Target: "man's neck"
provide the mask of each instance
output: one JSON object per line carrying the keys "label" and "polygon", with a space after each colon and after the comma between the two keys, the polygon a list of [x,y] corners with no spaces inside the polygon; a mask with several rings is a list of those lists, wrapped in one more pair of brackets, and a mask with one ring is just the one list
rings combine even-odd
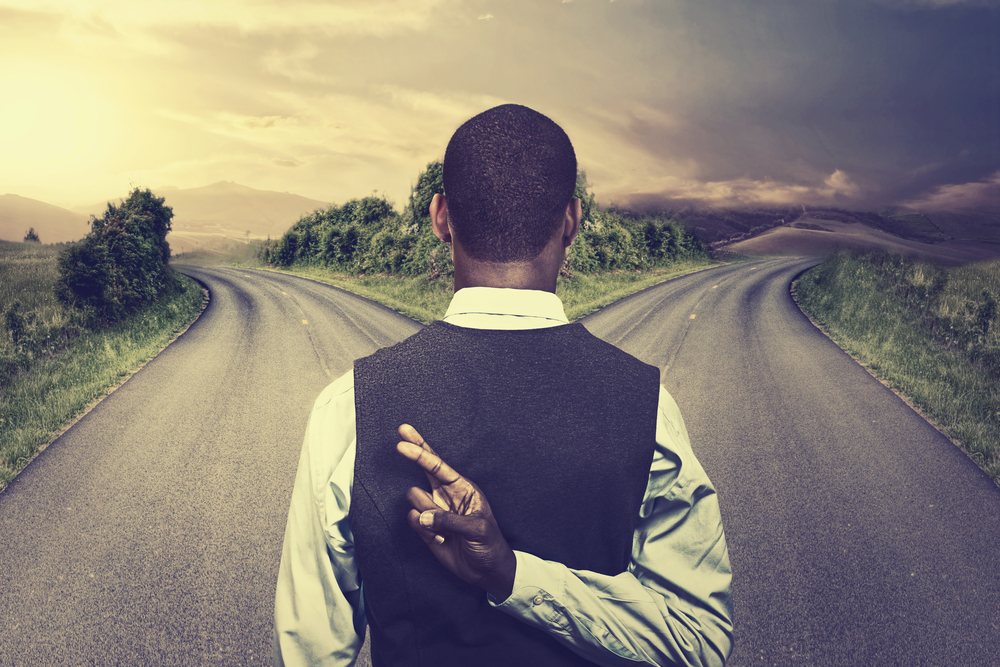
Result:
{"label": "man's neck", "polygon": [[533,262],[505,263],[479,262],[470,262],[463,265],[455,264],[454,291],[469,287],[489,287],[546,291],[555,293],[556,285],[556,275]]}

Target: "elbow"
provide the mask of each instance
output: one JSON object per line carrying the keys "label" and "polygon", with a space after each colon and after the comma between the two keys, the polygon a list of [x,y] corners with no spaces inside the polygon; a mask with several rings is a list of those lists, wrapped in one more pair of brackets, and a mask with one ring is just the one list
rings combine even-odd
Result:
{"label": "elbow", "polygon": [[733,625],[729,617],[713,615],[699,618],[688,617],[683,625],[683,630],[679,629],[674,634],[674,639],[667,655],[659,656],[655,664],[676,665],[687,667],[724,667],[731,654],[734,643]]}
{"label": "elbow", "polygon": [[734,641],[733,625],[731,619],[715,617],[708,624],[700,638],[701,642],[700,660],[691,664],[701,667],[724,667],[732,652]]}

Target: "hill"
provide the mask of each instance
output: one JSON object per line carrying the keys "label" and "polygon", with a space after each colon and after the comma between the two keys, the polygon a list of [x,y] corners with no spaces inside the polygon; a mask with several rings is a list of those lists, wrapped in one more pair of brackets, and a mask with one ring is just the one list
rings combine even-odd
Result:
{"label": "hill", "polygon": [[717,255],[732,253],[747,255],[801,255],[824,256],[841,249],[860,251],[882,249],[924,259],[931,259],[953,264],[1000,257],[1000,214],[987,211],[922,212],[913,210],[889,209],[879,212],[796,206],[788,208],[686,208],[671,212],[671,216],[683,222]]}
{"label": "hill", "polygon": [[[800,220],[813,219],[846,223],[859,223],[895,236],[926,243],[934,243],[955,239],[1000,242],[1000,226],[991,237],[979,218],[946,214],[926,214],[914,211],[850,211],[834,208],[810,208],[799,205],[786,208],[686,208],[667,213],[672,217],[680,220],[712,249],[759,236],[770,229],[791,225]],[[957,221],[975,220],[981,224],[964,223],[962,234],[954,234],[950,227]]]}
{"label": "hill", "polygon": [[[225,245],[234,240],[244,241],[250,238],[278,238],[304,214],[329,207],[328,203],[288,193],[259,190],[228,181],[223,181],[202,187],[187,189],[164,187],[153,190],[156,195],[164,197],[166,205],[173,208],[172,232],[167,236],[174,253]],[[98,216],[102,215],[108,203],[104,202],[72,209],[82,214]]]}
{"label": "hill", "polygon": [[29,228],[34,228],[43,243],[57,243],[78,240],[89,233],[88,216],[43,202],[13,194],[7,194],[0,197],[0,240],[21,242]]}
{"label": "hill", "polygon": [[792,255],[825,256],[842,249],[855,251],[884,250],[917,258],[952,264],[961,264],[1000,257],[1000,244],[989,238],[978,238],[974,240],[957,240],[952,238],[930,242],[916,238],[905,238],[857,221],[849,222],[822,217],[805,216],[792,223],[772,228],[755,237],[728,244],[717,246],[716,251],[746,255]]}

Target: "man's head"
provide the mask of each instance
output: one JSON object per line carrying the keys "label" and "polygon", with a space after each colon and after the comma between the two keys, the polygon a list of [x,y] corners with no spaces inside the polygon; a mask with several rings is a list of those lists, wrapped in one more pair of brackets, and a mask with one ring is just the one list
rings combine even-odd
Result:
{"label": "man's head", "polygon": [[532,262],[543,251],[563,224],[567,209],[573,200],[577,171],[576,157],[571,143],[565,132],[549,118],[524,106],[509,104],[496,107],[471,118],[456,131],[448,144],[443,167],[443,180],[451,229],[466,256],[476,261],[495,263]]}

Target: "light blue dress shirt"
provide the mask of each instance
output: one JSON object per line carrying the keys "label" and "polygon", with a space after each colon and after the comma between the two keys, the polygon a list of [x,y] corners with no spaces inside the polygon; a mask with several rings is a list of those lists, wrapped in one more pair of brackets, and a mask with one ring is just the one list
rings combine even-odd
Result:
{"label": "light blue dress shirt", "polygon": [[[656,441],[647,487],[635,528],[631,562],[627,572],[612,576],[575,569],[518,551],[513,594],[499,605],[491,597],[489,603],[526,623],[541,629],[597,665],[723,665],[732,648],[731,572],[716,492],[692,451],[678,407],[664,387],[660,387]],[[365,640],[361,587],[348,520],[356,450],[353,371],[348,371],[324,390],[315,403],[305,437],[286,526],[275,604],[275,665],[352,665]],[[458,326],[494,329],[527,329],[568,324],[560,299],[550,292],[477,287],[461,289],[455,295],[443,320]]]}

